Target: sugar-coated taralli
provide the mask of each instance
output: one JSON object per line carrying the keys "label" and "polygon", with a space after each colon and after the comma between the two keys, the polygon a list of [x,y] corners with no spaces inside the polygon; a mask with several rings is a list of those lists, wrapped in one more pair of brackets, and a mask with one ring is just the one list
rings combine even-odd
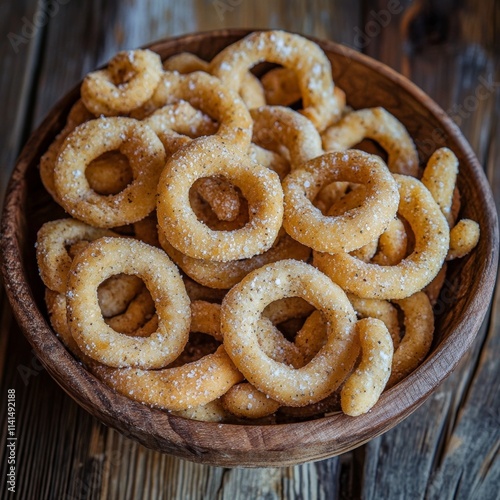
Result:
{"label": "sugar-coated taralli", "polygon": [[84,363],[87,358],[87,356],[82,352],[69,331],[66,310],[67,303],[65,294],[56,292],[46,288],[45,293],[45,300],[50,322],[54,330],[71,353]]}
{"label": "sugar-coated taralli", "polygon": [[373,263],[385,266],[390,266],[397,265],[406,256],[407,250],[407,242],[408,238],[404,224],[400,219],[396,217],[389,224],[385,232],[380,237],[378,241],[378,250],[371,260]]}
{"label": "sugar-coated taralli", "polygon": [[164,146],[168,156],[176,152],[178,148],[189,142],[189,139],[205,135],[211,135],[217,132],[218,126],[210,117],[195,108],[190,104],[184,100],[180,100],[172,104],[168,104],[156,110],[141,121],[146,124],[156,133]]}
{"label": "sugar-coated taralli", "polygon": [[230,415],[224,408],[219,398],[204,405],[197,406],[183,410],[171,411],[171,414],[188,419],[207,422],[225,422],[230,419]]}
{"label": "sugar-coated taralli", "polygon": [[145,105],[145,110],[156,110],[168,104],[172,104],[181,100],[187,101],[195,108],[200,110],[218,122],[219,127],[216,133],[227,141],[239,147],[245,152],[250,145],[252,134],[252,119],[246,106],[236,93],[227,88],[219,79],[206,73],[198,72],[182,75],[175,72],[167,72],[162,77],[161,81],[152,98]]}
{"label": "sugar-coated taralli", "polygon": [[233,386],[221,398],[221,402],[224,408],[233,415],[243,418],[254,419],[270,415],[276,412],[281,404],[273,400],[250,384],[251,383],[242,383]]}
{"label": "sugar-coated taralli", "polygon": [[[329,209],[322,213],[328,216],[332,216],[336,217],[341,216],[346,212],[355,209],[361,205],[366,195],[365,191],[362,186],[357,189],[352,190],[346,194],[334,200]],[[353,256],[366,262],[370,261],[377,251],[378,247],[378,239],[374,239],[361,247],[349,253]],[[344,184],[347,188],[348,183],[334,183],[334,185]],[[321,210],[320,205],[313,203],[318,208]],[[324,191],[324,187],[320,193]],[[318,195],[315,199],[318,200]],[[338,193],[340,196],[340,191]]]}
{"label": "sugar-coated taralli", "polygon": [[389,302],[384,300],[372,299],[362,299],[352,294],[348,294],[348,297],[352,304],[359,318],[372,318],[380,320],[384,323],[390,334],[394,348],[395,349],[400,345],[400,328],[397,308]]}
{"label": "sugar-coated taralli", "polygon": [[133,180],[133,174],[127,158],[122,154],[117,151],[110,151],[100,156],[91,162],[84,171],[92,190],[101,195],[113,195],[117,194],[126,188]]}
{"label": "sugar-coated taralli", "polygon": [[224,84],[234,91],[238,90],[247,71],[258,63],[266,61],[276,63],[296,71],[304,108],[301,112],[314,123],[317,129],[321,131],[338,119],[342,113],[343,103],[334,92],[334,84],[332,78],[330,62],[322,50],[314,43],[300,36],[280,31],[254,32],[241,40],[223,49],[212,61],[210,65],[211,73],[221,79]]}
{"label": "sugar-coated taralli", "polygon": [[85,122],[95,118],[95,117],[86,107],[80,98],[72,107],[69,112],[65,126],[50,145],[48,149],[42,156],[40,160],[40,174],[42,182],[45,188],[54,199],[59,203],[54,182],[54,169],[56,160],[62,145],[67,136],[78,126]]}
{"label": "sugar-coated taralli", "polygon": [[[143,286],[143,281],[136,276],[124,274],[124,273],[112,276],[99,285],[97,292],[98,296],[98,302],[104,318],[109,318],[121,314],[125,311],[132,300],[140,293]],[[89,240],[81,240],[71,245],[68,249],[68,254],[71,260],[89,244]],[[120,236],[116,234],[108,234],[108,236]]]}
{"label": "sugar-coated taralli", "polygon": [[[174,104],[164,106],[147,117],[143,121],[155,131],[164,146],[168,158],[185,145],[190,142],[192,138],[204,135],[211,135],[217,133],[217,126],[208,116],[195,109],[188,102],[180,101]],[[233,186],[222,178],[209,177],[198,180],[195,184],[195,189],[210,205],[212,209],[220,220],[234,220],[238,215],[240,204],[239,194]]]}
{"label": "sugar-coated taralli", "polygon": [[69,247],[79,241],[91,241],[106,236],[119,236],[110,230],[95,228],[77,220],[67,218],[47,222],[40,229],[37,235],[36,250],[37,261],[40,274],[42,280],[47,287],[52,290],[61,293],[65,293],[68,274],[72,263],[72,258],[68,252]]}
{"label": "sugar-coated taralli", "polygon": [[265,99],[268,105],[277,106],[289,106],[297,102],[301,99],[301,94],[296,75],[294,70],[286,67],[278,67],[270,70],[262,76],[261,81],[265,95]]}
{"label": "sugar-coated taralli", "polygon": [[448,148],[440,148],[434,152],[428,161],[422,176],[421,181],[431,193],[449,223],[451,228],[453,224],[452,204],[459,164],[458,160],[454,153]]}
{"label": "sugar-coated taralli", "polygon": [[427,295],[423,292],[418,292],[413,295],[403,300],[396,301],[396,304],[402,309],[404,316],[405,334],[400,344],[394,353],[391,371],[391,375],[387,384],[387,388],[390,388],[408,375],[421,364],[425,357],[428,353],[432,344],[434,329],[434,316],[432,306]]}
{"label": "sugar-coated taralli", "polygon": [[248,151],[249,157],[255,162],[273,170],[278,174],[281,181],[290,171],[290,165],[287,159],[280,154],[273,151],[271,151],[252,143]]}
{"label": "sugar-coated taralli", "polygon": [[446,259],[448,260],[452,260],[463,257],[472,251],[478,243],[480,235],[480,227],[478,223],[469,219],[462,219],[450,230],[450,247]]}
{"label": "sugar-coated taralli", "polygon": [[[198,407],[206,405],[226,393],[234,384],[241,382],[243,378],[230,359],[221,344],[214,353],[205,355],[201,359],[178,366],[157,370],[145,370],[130,368],[113,369],[106,366],[95,364],[91,367],[92,371],[108,385],[130,398],[155,407],[175,411],[192,410]],[[199,330],[205,322],[198,318],[193,317],[192,323]],[[192,312],[193,316],[204,310],[195,308]],[[210,331],[202,332],[210,334],[214,325],[208,325]],[[216,323],[219,324],[218,317]]]}
{"label": "sugar-coated taralli", "polygon": [[140,292],[143,286],[142,280],[136,276],[124,274],[120,274],[111,277],[104,281],[99,287],[97,291],[98,295],[98,301],[104,318],[109,318],[115,316],[124,312],[130,303]]}
{"label": "sugar-coated taralli", "polygon": [[[185,52],[172,56],[163,63],[163,66],[166,71],[176,71],[182,74],[192,73],[198,71],[210,72],[210,64],[191,53]],[[257,77],[249,72],[244,77],[238,93],[248,108],[250,109],[264,105],[266,103],[263,86]]]}
{"label": "sugar-coated taralli", "polygon": [[213,288],[228,289],[237,283],[250,272],[266,264],[288,258],[305,261],[310,257],[311,250],[307,247],[294,240],[286,234],[279,235],[273,246],[262,254],[246,259],[241,259],[224,262],[192,258],[175,249],[160,231],[160,242],[163,248],[174,262],[189,276],[200,284]]}
{"label": "sugar-coated taralli", "polygon": [[222,336],[220,332],[220,305],[215,303],[211,303],[204,300],[193,300],[191,303],[191,325],[190,330],[193,332],[197,332],[209,334],[218,341],[222,342]]}
{"label": "sugar-coated taralli", "polygon": [[316,308],[300,297],[287,297],[270,303],[263,311],[262,316],[266,317],[275,325],[282,323],[290,319],[295,318],[306,317],[312,313]]}
{"label": "sugar-coated taralli", "polygon": [[[301,93],[296,75],[295,70],[284,67],[278,67],[270,70],[261,78],[261,82],[264,89],[265,100],[268,105],[279,106],[290,106],[301,99]],[[344,113],[347,110],[345,106],[346,97],[344,92],[338,86],[334,86],[334,93]]]}
{"label": "sugar-coated taralli", "polygon": [[198,283],[187,276],[183,276],[183,280],[189,297],[192,302],[199,300],[220,304],[224,297],[228,290],[220,289],[216,289],[207,287]]}
{"label": "sugar-coated taralli", "polygon": [[141,330],[139,334],[136,332],[142,327],[155,315],[155,305],[147,288],[143,287],[141,291],[131,300],[124,312],[115,316],[105,320],[106,323],[117,332],[137,336],[147,336],[149,330]]}
{"label": "sugar-coated taralli", "polygon": [[[269,250],[275,241],[282,224],[283,208],[283,193],[278,175],[273,171],[252,162],[235,148],[230,148],[220,137],[212,136],[194,140],[170,159],[164,169],[159,182],[157,211],[159,228],[171,245],[190,257],[223,262],[251,257]],[[238,230],[230,231],[214,231],[197,219],[189,201],[189,190],[197,179],[221,174],[241,189],[243,195],[248,201],[250,220],[245,226]]]}
{"label": "sugar-coated taralli", "polygon": [[[399,196],[396,182],[384,163],[379,157],[355,150],[350,150],[343,152],[331,152],[310,160],[299,169],[292,171],[283,181],[284,203],[284,215],[283,224],[286,230],[293,238],[317,251],[333,253],[353,251],[367,244],[384,232],[390,222],[396,214],[399,200]],[[336,181],[343,181],[361,183],[366,186],[366,195],[360,206],[339,216],[325,216],[311,203],[323,186]]]}
{"label": "sugar-coated taralli", "polygon": [[388,152],[388,166],[391,172],[417,177],[419,173],[419,165],[418,154],[412,139],[403,125],[392,115],[383,108],[377,107],[354,111],[346,115],[337,123],[333,125],[324,132],[322,136],[325,151],[345,150],[351,148],[366,138],[375,140]]}
{"label": "sugar-coated taralli", "polygon": [[161,79],[162,69],[161,59],[158,54],[148,50],[132,50],[120,52],[111,59],[107,68],[90,73],[85,77],[81,87],[82,100],[87,108],[96,115],[113,116],[121,114],[126,114],[145,103],[153,94]]}
{"label": "sugar-coated taralli", "polygon": [[[115,227],[135,222],[145,217],[154,210],[157,184],[161,171],[165,164],[165,152],[163,146],[151,128],[131,118],[115,117],[96,119],[80,125],[65,139],[56,163],[54,172],[56,192],[64,209],[74,217],[96,227]],[[110,196],[99,195],[91,189],[85,174],[86,169],[89,163],[104,153],[118,150],[128,158],[134,177],[134,181],[118,194]]]}
{"label": "sugar-coated taralli", "polygon": [[157,370],[146,370],[134,368],[127,368],[115,369],[102,365],[95,366],[92,370],[98,377],[111,387],[130,398],[145,404],[168,410],[182,410],[206,404],[221,396],[236,383],[241,381],[242,377],[226,353],[223,346],[219,346],[216,352],[205,356],[199,360],[176,367]]}
{"label": "sugar-coated taralli", "polygon": [[[189,299],[178,270],[163,251],[136,240],[104,237],[89,244],[73,261],[69,274],[66,294],[67,300],[67,313],[71,333],[80,348],[85,354],[99,362],[114,367],[134,366],[148,369],[164,367],[176,358],[182,351],[188,339],[189,332],[190,310]],[[146,338],[133,338],[117,333],[105,323],[97,299],[97,286],[106,279],[120,273],[132,274],[142,278],[154,301],[158,318],[158,330]]]}
{"label": "sugar-coated taralli", "polygon": [[303,357],[304,365],[310,362],[325,344],[328,337],[328,326],[320,311],[316,310],[309,315],[302,327],[297,333],[294,343],[298,348]]}
{"label": "sugar-coated taralli", "polygon": [[265,106],[251,110],[251,115],[254,121],[253,136],[253,142],[262,147],[279,152],[278,147],[285,147],[288,151],[292,170],[299,167],[307,161],[323,154],[321,137],[310,120],[289,108],[278,106]]}
{"label": "sugar-coated taralli", "polygon": [[[319,401],[337,389],[352,368],[359,351],[356,348],[353,327],[356,320],[355,313],[344,292],[324,275],[308,264],[291,260],[284,260],[269,265],[252,272],[230,290],[223,301],[221,311],[221,330],[224,340],[224,345],[230,357],[249,382],[276,401],[291,406],[298,406]],[[257,333],[259,319],[264,308],[270,303],[281,298],[293,296],[302,297],[323,312],[329,326],[327,342],[307,365],[299,369],[292,368],[282,363],[278,363],[265,354],[259,344]]]}
{"label": "sugar-coated taralli", "polygon": [[415,244],[413,252],[395,266],[385,266],[363,262],[346,253],[329,254],[314,252],[314,264],[345,290],[360,297],[389,300],[406,298],[420,290],[430,283],[438,273],[443,264],[449,245],[449,230],[447,222],[430,193],[420,181],[411,177],[393,174],[399,186],[400,196],[399,214],[407,220],[415,236]]}
{"label": "sugar-coated taralli", "polygon": [[356,325],[361,347],[361,361],[354,371],[347,379],[341,390],[341,404],[343,412],[350,416],[358,416],[367,412],[375,405],[384,389],[391,373],[391,366],[394,350],[391,337],[384,323],[378,319],[368,318],[359,321]]}

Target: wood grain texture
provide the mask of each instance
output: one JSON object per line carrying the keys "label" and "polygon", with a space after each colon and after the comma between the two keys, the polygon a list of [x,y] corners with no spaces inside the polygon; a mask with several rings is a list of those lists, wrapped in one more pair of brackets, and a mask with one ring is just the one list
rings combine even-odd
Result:
{"label": "wood grain texture", "polygon": [[[194,464],[150,451],[99,424],[64,395],[47,375],[31,376],[26,387],[20,382],[18,369],[21,363],[29,367],[33,358],[25,341],[21,339],[18,344],[10,342],[9,351],[14,357],[5,371],[6,377],[2,389],[15,380],[25,394],[22,405],[27,411],[22,430],[23,435],[32,436],[22,461],[30,466],[21,471],[24,484],[31,475],[38,477],[36,484],[41,486],[38,498],[132,498],[139,490],[147,498],[194,498],[201,487],[199,498],[229,498],[244,490],[251,499],[264,490],[258,483],[267,484],[268,498],[336,498],[337,494],[344,498],[357,498],[360,488],[353,487],[353,481],[376,486],[381,477],[362,476],[364,452],[348,453],[337,459],[330,459],[319,463],[279,469],[280,482],[260,469],[234,475],[223,469]],[[363,29],[370,18],[360,19],[361,8],[353,2],[310,2],[304,7],[305,2],[266,2],[266,8],[257,8],[245,0],[231,9],[221,22],[211,1],[191,2],[105,2],[73,7],[72,17],[55,19],[51,24],[47,40],[53,37],[52,47],[58,47],[57,52],[44,47],[41,69],[45,85],[37,87],[36,124],[58,98],[76,82],[83,72],[107,60],[117,47],[133,47],[170,34],[227,26],[281,27],[342,41],[352,46],[355,42],[356,27]],[[425,483],[437,463],[419,469],[419,451],[414,449],[404,469],[396,458],[391,464],[394,481],[408,476],[408,466],[416,483]],[[397,69],[402,67],[397,23],[392,21],[387,31],[392,30],[384,45],[387,56]],[[27,458],[38,443],[38,434],[48,436],[43,442],[45,455],[38,453],[36,461]],[[486,145],[476,150],[481,159],[494,148],[495,138],[490,138]],[[431,432],[432,421],[423,430],[430,440],[439,438],[442,434]],[[372,2],[364,2],[366,13],[384,8]],[[454,406],[447,405],[450,420],[454,422]],[[388,467],[382,454],[378,470]],[[432,75],[434,66],[424,67],[425,74]],[[50,412],[39,410],[41,404],[51,408]],[[442,92],[454,102],[453,92]],[[415,415],[426,415],[426,406]],[[390,440],[385,444],[389,448],[395,444]],[[444,423],[447,435],[451,426]],[[495,160],[491,158],[490,165],[493,170]],[[375,464],[369,459],[366,466]]]}

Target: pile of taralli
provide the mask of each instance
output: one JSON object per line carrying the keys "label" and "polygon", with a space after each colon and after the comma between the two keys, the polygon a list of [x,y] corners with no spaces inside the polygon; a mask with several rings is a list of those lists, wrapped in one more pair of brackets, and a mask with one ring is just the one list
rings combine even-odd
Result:
{"label": "pile of taralli", "polygon": [[[43,185],[71,217],[44,223],[37,236],[37,258],[52,326],[72,354],[101,381],[130,399],[189,418],[212,421],[269,423],[314,418],[340,409],[349,416],[364,414],[374,406],[382,393],[417,368],[431,349],[434,327],[433,309],[445,279],[446,262],[471,252],[479,240],[479,224],[459,217],[460,196],[456,186],[458,160],[448,148],[438,149],[422,169],[413,141],[403,125],[382,107],[354,110],[346,106],[345,93],[333,83],[329,60],[317,45],[297,35],[277,31],[255,32],[221,51],[210,63],[186,52],[164,60],[149,50],[119,52],[104,69],[87,74],[81,86],[81,97],[71,109],[65,126],[40,160]],[[384,148],[387,158],[353,148],[367,138]],[[249,70],[263,60],[278,65],[259,79]]]}

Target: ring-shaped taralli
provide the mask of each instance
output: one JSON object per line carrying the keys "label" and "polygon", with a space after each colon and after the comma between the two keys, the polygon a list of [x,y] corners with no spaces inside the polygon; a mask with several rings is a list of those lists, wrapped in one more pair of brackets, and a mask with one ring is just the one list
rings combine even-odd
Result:
{"label": "ring-shaped taralli", "polygon": [[[317,251],[333,253],[342,252],[350,252],[364,246],[383,233],[396,214],[399,200],[399,196],[396,182],[384,163],[379,157],[355,150],[350,150],[343,152],[331,152],[310,160],[301,167],[288,175],[283,182],[284,200],[284,217],[283,224],[286,230],[293,238]],[[338,216],[325,216],[311,203],[323,186],[336,181],[363,183],[366,187],[366,195],[361,205]]]}
{"label": "ring-shaped taralli", "polygon": [[[308,264],[291,260],[283,260],[252,272],[230,290],[222,302],[221,313],[221,328],[227,353],[249,382],[276,401],[291,406],[299,406],[319,401],[334,391],[342,382],[352,368],[358,353],[353,329],[356,319],[355,313],[344,292],[324,275]],[[329,324],[328,337],[327,342],[307,365],[298,369],[276,362],[266,355],[259,344],[256,332],[263,309],[270,303],[282,297],[300,296],[322,311]]]}
{"label": "ring-shaped taralli", "polygon": [[[166,71],[176,71],[182,74],[192,73],[198,71],[210,72],[210,63],[201,59],[192,53],[183,52],[172,56],[163,63],[163,66]],[[266,101],[263,87],[259,79],[249,71],[244,77],[238,93],[248,108],[250,109],[265,105]]]}
{"label": "ring-shaped taralli", "polygon": [[67,218],[47,222],[40,229],[37,234],[36,253],[38,266],[41,278],[45,285],[50,289],[64,294],[66,290],[67,277],[72,263],[72,259],[68,252],[67,248],[79,241],[85,240],[90,241],[106,236],[118,236],[118,234],[106,229],[95,228],[77,220]]}
{"label": "ring-shaped taralli", "polygon": [[145,103],[153,94],[160,81],[163,72],[160,55],[148,50],[133,50],[120,52],[110,61],[107,68],[90,73],[84,78],[81,88],[82,100],[87,108],[96,115],[113,116],[121,114],[126,114]]}
{"label": "ring-shaped taralli", "polygon": [[[172,157],[163,170],[158,189],[158,203],[157,210],[159,229],[165,236],[172,246],[190,257],[222,262],[251,257],[264,252],[272,246],[281,227],[283,212],[283,193],[278,175],[271,170],[254,163],[236,149],[228,147],[220,137],[212,136],[194,140]],[[248,201],[250,220],[241,229],[230,231],[214,231],[197,219],[189,201],[189,190],[197,179],[221,174],[241,189],[243,195]]]}
{"label": "ring-shaped taralli", "polygon": [[324,151],[344,150],[351,148],[366,138],[375,140],[388,152],[388,166],[391,172],[417,177],[419,172],[419,163],[418,154],[412,139],[403,125],[392,115],[383,108],[378,107],[354,111],[346,115],[338,122],[330,127],[322,135]]}
{"label": "ring-shaped taralli", "polygon": [[422,289],[431,282],[441,269],[449,248],[449,230],[447,222],[438,206],[430,193],[421,182],[414,178],[395,174],[394,176],[399,186],[400,196],[399,214],[407,220],[415,235],[414,251],[395,266],[384,266],[363,262],[346,253],[329,254],[316,252],[314,256],[314,264],[345,290],[360,297],[391,300],[406,298]]}
{"label": "ring-shaped taralli", "polygon": [[[65,140],[55,165],[54,176],[56,190],[63,208],[74,217],[96,227],[115,227],[132,223],[142,219],[154,210],[156,201],[156,190],[161,171],[165,164],[165,152],[162,144],[152,129],[136,120],[130,118],[114,117],[97,119],[85,123],[76,128]],[[85,174],[86,169],[90,162],[104,153],[118,150],[128,158],[134,179],[124,190],[115,195],[101,196],[91,189]]]}
{"label": "ring-shaped taralli", "polygon": [[253,33],[224,49],[213,59],[210,65],[211,73],[218,77],[221,81],[231,89],[236,91],[240,88],[243,79],[248,70],[257,64],[266,61],[276,63],[295,71],[302,97],[304,109],[300,112],[310,119],[320,132],[338,119],[342,113],[343,103],[335,93],[330,62],[324,53],[317,45],[301,36],[280,31],[254,32]]}
{"label": "ring-shaped taralli", "polygon": [[323,154],[321,138],[314,126],[307,118],[289,108],[278,106],[264,106],[251,110],[251,115],[254,121],[253,136],[253,142],[262,147],[266,148],[270,144],[274,144],[280,146],[285,146],[288,150],[290,159],[290,163],[292,170],[299,167],[307,161]]}
{"label": "ring-shaped taralli", "polygon": [[195,108],[200,110],[218,122],[219,126],[216,134],[225,139],[228,143],[232,143],[244,151],[250,146],[252,134],[252,119],[246,106],[237,93],[227,88],[218,78],[202,72],[196,72],[185,75],[181,75],[176,72],[166,72],[150,101],[145,104],[146,109],[154,110],[181,100],[187,101]]}
{"label": "ring-shaped taralli", "polygon": [[[176,358],[182,351],[188,339],[190,314],[190,302],[180,275],[177,269],[164,252],[139,241],[131,239],[105,237],[90,243],[73,261],[68,279],[67,298],[68,319],[71,333],[81,350],[91,358],[113,367],[121,367],[132,366],[149,369],[164,367]],[[142,278],[155,303],[159,329],[147,338],[135,338],[117,333],[105,323],[97,299],[97,287],[106,279],[119,273],[132,274]]]}

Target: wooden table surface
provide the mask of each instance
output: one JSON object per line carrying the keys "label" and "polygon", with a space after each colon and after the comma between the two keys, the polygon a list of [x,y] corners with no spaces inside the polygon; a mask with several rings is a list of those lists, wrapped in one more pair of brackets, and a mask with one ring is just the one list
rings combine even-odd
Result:
{"label": "wooden table surface", "polygon": [[[45,373],[13,320],[1,290],[2,312],[0,345],[1,443],[1,498],[44,499],[128,498],[201,499],[318,499],[351,498],[384,499],[452,498],[500,499],[500,360],[500,292],[495,293],[491,308],[472,349],[457,370],[423,406],[396,428],[354,451],[320,462],[285,468],[253,469],[226,469],[194,464],[149,450],[102,425],[74,403]],[[452,116],[470,142],[487,173],[498,205],[500,201],[500,3],[496,0],[364,0],[181,0],[114,0],[92,1],[64,0],[0,0],[0,92],[3,112],[0,122],[0,197],[3,193],[19,149],[55,102],[79,81],[83,74],[103,63],[121,48],[134,48],[164,37],[203,30],[231,27],[280,28],[330,39],[355,47],[397,69],[428,93]],[[16,389],[17,461],[16,494],[6,491],[6,400],[10,388]]]}

